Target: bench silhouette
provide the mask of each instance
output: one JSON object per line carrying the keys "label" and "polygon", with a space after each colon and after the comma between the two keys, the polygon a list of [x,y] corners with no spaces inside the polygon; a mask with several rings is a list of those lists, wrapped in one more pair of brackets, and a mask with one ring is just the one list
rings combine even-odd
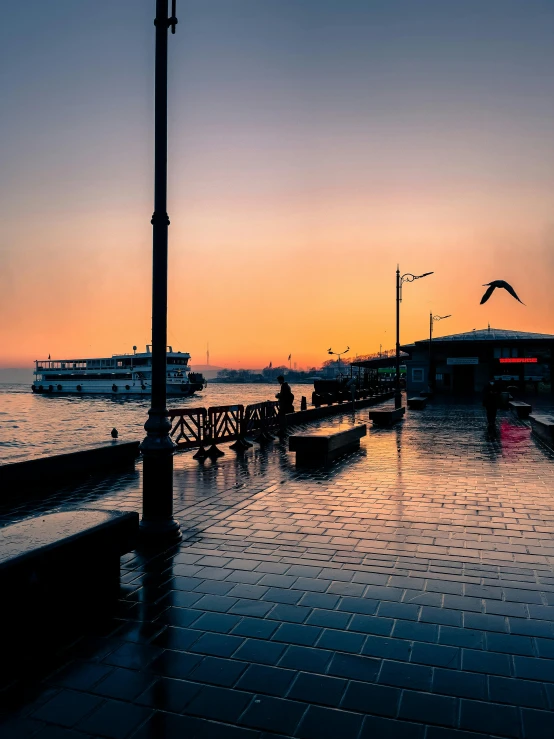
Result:
{"label": "bench silhouette", "polygon": [[134,548],[138,526],[138,514],[134,512],[120,512],[90,509],[82,509],[45,514],[3,527],[0,539],[0,586],[2,594],[3,641],[1,673],[23,672],[72,637],[83,632],[86,627],[113,614],[118,601],[120,578],[120,557]]}
{"label": "bench silhouette", "polygon": [[509,403],[509,408],[517,414],[518,418],[523,419],[527,419],[532,411],[532,405],[528,404],[521,401],[511,400]]}
{"label": "bench silhouette", "polygon": [[338,457],[346,453],[358,449],[360,445],[360,439],[367,434],[366,424],[360,424],[349,429],[333,433],[324,430],[307,432],[293,435],[289,437],[289,450],[296,452],[296,466],[311,466],[326,465]]}
{"label": "bench silhouette", "polygon": [[548,446],[554,450],[554,416],[546,414],[531,414],[529,417],[532,433],[544,442]]}
{"label": "bench silhouette", "polygon": [[387,408],[369,411],[369,419],[372,420],[375,425],[385,426],[389,426],[402,419],[405,413],[405,406],[397,409],[393,408]]}
{"label": "bench silhouette", "polygon": [[409,409],[419,410],[424,409],[428,401],[428,396],[415,396],[407,399],[407,403]]}

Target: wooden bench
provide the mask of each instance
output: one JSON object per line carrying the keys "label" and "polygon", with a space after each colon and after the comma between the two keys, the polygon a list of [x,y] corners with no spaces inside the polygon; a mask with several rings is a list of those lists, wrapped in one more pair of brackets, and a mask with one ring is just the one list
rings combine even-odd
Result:
{"label": "wooden bench", "polygon": [[519,419],[527,419],[532,411],[532,405],[528,404],[521,401],[511,400],[509,403],[509,408],[516,413]]}
{"label": "wooden bench", "polygon": [[50,652],[89,625],[113,614],[118,601],[120,578],[120,557],[135,546],[138,529],[138,513],[86,509],[45,514],[3,527],[0,534],[0,588],[2,596],[2,671],[23,672],[40,656]]}
{"label": "wooden bench", "polygon": [[343,454],[359,449],[360,439],[367,434],[366,424],[360,424],[344,431],[334,433],[323,430],[317,430],[293,435],[289,437],[289,450],[296,452],[296,466],[324,466]]}
{"label": "wooden bench", "polygon": [[554,450],[554,416],[543,414],[531,414],[529,417],[532,433],[540,439],[548,446]]}
{"label": "wooden bench", "polygon": [[408,409],[420,410],[424,409],[428,401],[428,396],[415,396],[407,399]]}
{"label": "wooden bench", "polygon": [[384,426],[389,426],[401,420],[405,413],[405,406],[397,409],[393,408],[389,408],[377,409],[369,411],[369,420],[372,420],[375,425]]}

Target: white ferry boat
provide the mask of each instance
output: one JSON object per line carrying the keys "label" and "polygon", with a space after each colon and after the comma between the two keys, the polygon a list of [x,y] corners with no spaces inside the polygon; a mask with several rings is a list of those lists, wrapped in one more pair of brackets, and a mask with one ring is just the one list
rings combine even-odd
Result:
{"label": "white ferry boat", "polygon": [[[147,395],[151,393],[152,365],[151,345],[147,345],[145,353],[136,353],[136,347],[133,347],[134,354],[116,354],[109,358],[77,359],[58,359],[36,360],[34,373],[35,379],[31,390],[36,393],[61,394]],[[189,396],[203,389],[206,383],[202,374],[189,371],[190,353],[174,352],[170,345],[167,349],[167,395]]]}

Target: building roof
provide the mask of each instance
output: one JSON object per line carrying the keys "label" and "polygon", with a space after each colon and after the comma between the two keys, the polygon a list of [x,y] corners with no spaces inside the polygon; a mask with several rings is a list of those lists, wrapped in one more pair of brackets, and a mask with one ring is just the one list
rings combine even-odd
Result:
{"label": "building roof", "polygon": [[[433,343],[440,342],[449,342],[514,341],[554,341],[554,335],[542,333],[527,332],[493,328],[491,327],[457,334],[438,337],[433,337]],[[403,345],[403,348],[412,347],[430,342],[428,338],[409,344]]]}
{"label": "building roof", "polygon": [[[368,369],[375,369],[391,367],[395,367],[395,355],[386,356],[369,359],[352,361],[350,364],[356,367],[362,367]],[[403,361],[410,358],[410,354],[400,351],[400,360]]]}

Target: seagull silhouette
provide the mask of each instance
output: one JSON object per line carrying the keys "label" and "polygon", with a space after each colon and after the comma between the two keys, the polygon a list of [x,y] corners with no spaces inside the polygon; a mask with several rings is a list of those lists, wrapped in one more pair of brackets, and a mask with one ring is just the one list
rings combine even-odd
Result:
{"label": "seagull silhouette", "polygon": [[488,285],[488,289],[484,294],[479,304],[484,304],[489,299],[496,288],[503,288],[519,302],[525,305],[520,299],[513,288],[510,284],[503,280],[495,280],[490,283],[486,283],[484,286]]}

